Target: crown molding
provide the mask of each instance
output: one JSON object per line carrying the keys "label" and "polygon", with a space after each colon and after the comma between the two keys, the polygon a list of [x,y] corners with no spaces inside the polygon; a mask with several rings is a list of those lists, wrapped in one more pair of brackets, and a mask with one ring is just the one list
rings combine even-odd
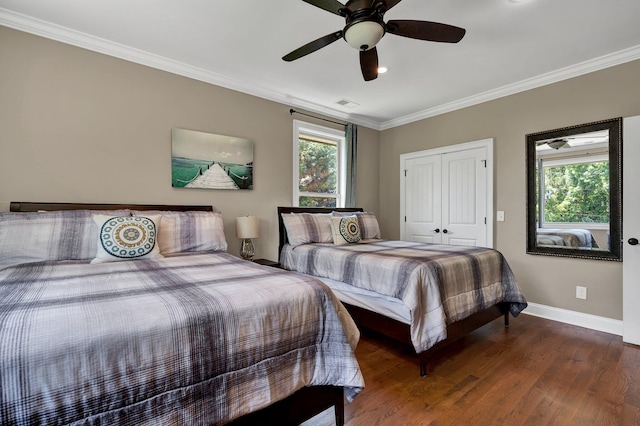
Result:
{"label": "crown molding", "polygon": [[193,79],[276,102],[336,118],[379,130],[379,123],[374,121],[352,116],[339,110],[329,108],[291,96],[287,94],[256,86],[240,80],[232,78],[138,49],[84,33],[8,10],[0,7],[0,25],[92,51]]}
{"label": "crown molding", "polygon": [[565,80],[614,66],[640,59],[640,45],[629,48],[547,73],[465,98],[447,103],[415,113],[381,123],[380,130],[384,130],[432,117],[464,108],[511,95]]}
{"label": "crown molding", "polygon": [[342,111],[297,98],[287,94],[262,87],[164,57],[54,24],[5,9],[0,7],[0,25],[128,61],[258,97],[364,126],[379,131],[388,129],[514,94],[631,61],[640,59],[640,45],[518,82],[391,120],[381,122],[349,114]]}

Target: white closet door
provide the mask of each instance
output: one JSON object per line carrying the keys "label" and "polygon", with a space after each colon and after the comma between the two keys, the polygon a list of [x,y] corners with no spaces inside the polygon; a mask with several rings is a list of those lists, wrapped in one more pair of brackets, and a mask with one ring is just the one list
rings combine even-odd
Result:
{"label": "white closet door", "polygon": [[401,239],[409,241],[463,245],[493,247],[493,159],[493,138],[400,155],[401,184],[400,185]]}
{"label": "white closet door", "polygon": [[486,196],[487,175],[486,160],[486,150],[482,148],[455,152],[442,155],[442,242],[446,244],[472,246],[486,246],[486,213],[487,209]]}
{"label": "white closet door", "polygon": [[637,184],[640,180],[640,168],[634,166],[640,162],[640,116],[623,119],[623,157],[624,161],[623,174],[623,289],[623,341],[629,343],[640,345],[640,280],[640,246],[633,239],[640,240],[640,198]]}
{"label": "white closet door", "polygon": [[405,226],[405,239],[410,241],[432,243],[441,243],[441,195],[442,191],[441,176],[441,159],[439,155],[428,156],[407,160],[405,164],[405,195],[405,213],[406,217]]}

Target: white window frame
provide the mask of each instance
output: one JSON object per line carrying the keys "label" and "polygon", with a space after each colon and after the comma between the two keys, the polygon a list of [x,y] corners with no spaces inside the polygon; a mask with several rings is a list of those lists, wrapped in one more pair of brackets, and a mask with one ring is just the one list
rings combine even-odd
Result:
{"label": "white window frame", "polygon": [[[344,131],[339,130],[298,120],[294,120],[293,135],[293,206],[298,207],[300,196],[336,198],[336,207],[344,207],[346,195],[346,136]],[[327,140],[336,143],[338,156],[337,163],[336,177],[337,185],[337,193],[325,193],[303,192],[299,191],[299,140],[302,134]]]}

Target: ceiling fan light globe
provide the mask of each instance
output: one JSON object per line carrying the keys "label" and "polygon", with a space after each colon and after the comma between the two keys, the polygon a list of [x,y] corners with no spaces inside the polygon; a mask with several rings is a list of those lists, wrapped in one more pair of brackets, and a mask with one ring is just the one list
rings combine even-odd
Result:
{"label": "ceiling fan light globe", "polygon": [[344,30],[344,37],[349,45],[358,50],[368,50],[374,47],[384,35],[384,28],[379,23],[372,21],[362,21],[353,24]]}
{"label": "ceiling fan light globe", "polygon": [[567,144],[567,140],[563,139],[555,139],[555,140],[547,142],[547,145],[553,149],[558,150],[558,149],[566,146]]}

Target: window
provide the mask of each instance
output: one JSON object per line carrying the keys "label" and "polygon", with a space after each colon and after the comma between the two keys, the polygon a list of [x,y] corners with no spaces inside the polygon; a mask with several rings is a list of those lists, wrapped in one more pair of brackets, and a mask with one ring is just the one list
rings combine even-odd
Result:
{"label": "window", "polygon": [[343,207],[345,203],[346,174],[345,135],[343,131],[294,120],[294,155],[293,198],[294,206],[317,207]]}
{"label": "window", "polygon": [[608,228],[610,217],[609,176],[609,160],[607,154],[596,155],[572,156],[568,158],[540,159],[542,172],[539,178],[541,180],[539,188],[541,194],[540,201],[541,210],[539,214],[542,227],[586,227],[591,229]]}

